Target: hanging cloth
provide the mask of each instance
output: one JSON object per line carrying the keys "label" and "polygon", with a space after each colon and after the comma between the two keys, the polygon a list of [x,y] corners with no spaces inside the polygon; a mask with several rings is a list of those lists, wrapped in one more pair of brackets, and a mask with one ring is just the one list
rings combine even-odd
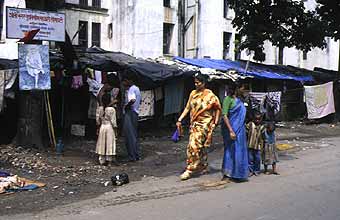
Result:
{"label": "hanging cloth", "polygon": [[332,113],[335,113],[334,97],[333,90],[333,82],[328,82],[328,83],[320,85],[312,86],[304,86],[305,92],[305,97],[308,115],[308,119],[316,119],[324,117]]}

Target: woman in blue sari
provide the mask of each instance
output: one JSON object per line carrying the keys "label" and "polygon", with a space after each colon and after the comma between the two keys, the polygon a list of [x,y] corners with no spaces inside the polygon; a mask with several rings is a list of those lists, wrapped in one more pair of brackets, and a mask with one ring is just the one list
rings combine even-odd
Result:
{"label": "woman in blue sari", "polygon": [[223,116],[222,125],[222,132],[224,143],[224,155],[222,167],[222,171],[223,177],[225,177],[240,181],[247,181],[249,173],[248,160],[248,152],[246,140],[245,120],[246,116],[246,109],[243,102],[238,98],[236,92],[238,89],[235,83],[229,87],[228,95],[223,101],[223,105],[222,112]]}

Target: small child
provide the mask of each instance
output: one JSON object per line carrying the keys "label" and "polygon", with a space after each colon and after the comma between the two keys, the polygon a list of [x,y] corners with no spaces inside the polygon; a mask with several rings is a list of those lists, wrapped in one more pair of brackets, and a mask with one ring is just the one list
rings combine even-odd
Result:
{"label": "small child", "polygon": [[263,162],[264,166],[264,170],[265,174],[269,174],[268,171],[268,165],[272,165],[272,174],[279,175],[277,171],[276,163],[278,162],[278,154],[276,146],[275,130],[275,126],[274,123],[267,123],[265,131],[263,132],[264,146],[262,153]]}
{"label": "small child", "polygon": [[251,121],[246,125],[247,133],[248,154],[249,168],[250,171],[249,176],[255,175],[256,176],[260,173],[261,163],[261,151],[263,147],[263,133],[265,129],[265,127],[262,123],[262,115],[259,113],[255,113],[255,115],[253,121]]}
{"label": "small child", "polygon": [[107,163],[112,163],[117,164],[116,157],[116,137],[117,131],[116,112],[114,107],[110,106],[111,98],[109,94],[102,95],[102,100],[103,106],[99,107],[97,115],[97,122],[100,126],[98,138],[96,148],[96,152],[99,156],[99,162],[102,166]]}

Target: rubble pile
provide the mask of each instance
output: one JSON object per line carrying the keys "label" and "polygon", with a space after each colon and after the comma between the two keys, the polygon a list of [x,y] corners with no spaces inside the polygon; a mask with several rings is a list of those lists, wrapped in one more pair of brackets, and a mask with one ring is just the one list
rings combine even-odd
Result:
{"label": "rubble pile", "polygon": [[37,150],[33,149],[26,149],[22,147],[19,147],[11,145],[1,145],[0,148],[0,160],[2,163],[9,164],[15,167],[23,169],[48,170],[47,169],[51,166],[49,166],[44,158]]}

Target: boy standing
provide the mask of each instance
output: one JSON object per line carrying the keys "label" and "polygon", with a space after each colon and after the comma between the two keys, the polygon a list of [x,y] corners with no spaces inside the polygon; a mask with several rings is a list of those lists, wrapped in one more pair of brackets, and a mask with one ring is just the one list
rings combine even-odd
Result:
{"label": "boy standing", "polygon": [[264,142],[263,137],[263,133],[265,129],[265,127],[262,123],[262,116],[261,114],[257,112],[254,116],[254,120],[249,122],[246,126],[247,132],[248,153],[249,163],[250,176],[254,175],[256,176],[260,173],[261,163],[261,151],[263,147]]}

